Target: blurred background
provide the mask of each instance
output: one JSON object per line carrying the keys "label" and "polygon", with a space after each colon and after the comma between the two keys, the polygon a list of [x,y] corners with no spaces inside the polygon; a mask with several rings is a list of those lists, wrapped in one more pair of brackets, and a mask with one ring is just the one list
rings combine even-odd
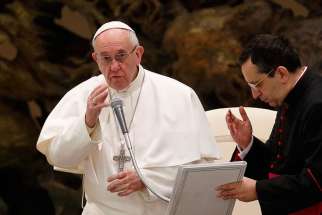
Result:
{"label": "blurred background", "polygon": [[300,54],[303,63],[313,67],[316,72],[322,73],[322,1],[315,0],[162,0],[9,0],[1,0],[0,7],[0,180],[0,215],[15,214],[40,214],[73,215],[81,214],[81,176],[54,171],[43,156],[35,150],[35,146],[42,124],[52,109],[66,92],[79,83],[100,72],[90,57],[92,49],[90,43],[92,35],[101,24],[113,20],[121,20],[130,25],[136,32],[145,50],[142,64],[145,68],[174,78],[192,87],[198,94],[206,110],[223,107],[243,105],[247,106],[266,107],[263,103],[252,101],[250,91],[242,78],[237,60],[243,46],[253,35],[260,33],[271,33],[283,35],[290,39]]}

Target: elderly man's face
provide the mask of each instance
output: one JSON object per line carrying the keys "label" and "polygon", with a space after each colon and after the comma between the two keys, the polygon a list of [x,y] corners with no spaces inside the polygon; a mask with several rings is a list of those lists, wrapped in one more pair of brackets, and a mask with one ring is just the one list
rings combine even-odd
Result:
{"label": "elderly man's face", "polygon": [[117,90],[121,90],[127,88],[130,84],[135,78],[138,72],[138,65],[140,64],[141,58],[143,54],[143,47],[131,43],[129,39],[129,33],[127,30],[119,29],[111,29],[102,33],[96,38],[94,46],[93,58],[97,63],[101,72],[104,76],[109,86]]}

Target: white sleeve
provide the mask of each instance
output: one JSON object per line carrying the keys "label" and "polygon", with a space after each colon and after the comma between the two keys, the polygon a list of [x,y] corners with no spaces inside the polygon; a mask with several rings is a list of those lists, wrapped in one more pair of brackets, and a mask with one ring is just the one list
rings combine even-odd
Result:
{"label": "white sleeve", "polygon": [[56,166],[68,168],[69,167],[74,167],[79,165],[88,155],[91,151],[96,145],[97,141],[92,140],[88,133],[84,119],[84,117],[79,117],[74,119],[70,126],[66,127],[62,133],[55,136],[49,146],[48,155],[48,160],[52,161],[52,163]]}
{"label": "white sleeve", "polygon": [[85,121],[85,115],[88,96],[95,84],[86,82],[84,82],[77,86],[67,93],[56,106],[48,117],[42,129],[37,142],[37,149],[46,156],[49,163],[57,167],[73,169],[77,168],[81,163],[89,154],[93,148],[98,146],[94,143],[100,142],[100,126],[98,125],[90,135],[87,129]]}

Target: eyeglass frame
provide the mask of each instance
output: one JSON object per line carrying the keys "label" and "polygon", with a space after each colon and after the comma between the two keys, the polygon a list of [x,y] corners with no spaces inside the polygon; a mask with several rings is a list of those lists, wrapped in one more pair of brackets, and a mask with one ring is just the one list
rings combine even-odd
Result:
{"label": "eyeglass frame", "polygon": [[265,77],[255,83],[251,83],[247,82],[248,86],[253,90],[257,91],[259,90],[258,85],[259,87],[259,84],[263,83],[269,76],[269,75],[275,71],[277,69],[275,68],[271,69],[268,73],[265,73]]}
{"label": "eyeglass frame", "polygon": [[[119,63],[124,63],[127,58],[135,51],[138,46],[139,45],[135,45],[131,51],[129,52],[122,52],[118,53],[113,56],[105,55],[99,55],[98,53],[98,57],[102,59],[99,60],[104,61],[103,63],[108,66],[109,66],[113,63],[113,59],[114,60]],[[108,60],[105,58],[109,58]]]}

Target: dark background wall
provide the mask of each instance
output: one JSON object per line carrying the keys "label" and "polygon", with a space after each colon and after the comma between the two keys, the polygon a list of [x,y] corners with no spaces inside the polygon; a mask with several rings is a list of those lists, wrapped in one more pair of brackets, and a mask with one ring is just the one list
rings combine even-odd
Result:
{"label": "dark background wall", "polygon": [[301,55],[303,63],[315,67],[317,72],[321,72],[322,36],[322,3],[318,0],[176,0],[131,0],[127,1],[113,0],[2,0],[0,4],[0,176],[0,214],[80,214],[81,180],[80,176],[53,171],[42,155],[34,149],[40,129],[48,114],[63,95],[74,86],[84,80],[99,73],[96,66],[90,58],[91,51],[90,40],[97,27],[110,20],[122,20],[135,29],[141,42],[145,48],[145,52],[142,64],[148,69],[177,79],[192,87],[198,94],[206,110],[221,107],[244,105],[266,107],[252,100],[247,86],[243,80],[236,61],[244,43],[257,33],[271,33],[283,35],[290,39]]}

